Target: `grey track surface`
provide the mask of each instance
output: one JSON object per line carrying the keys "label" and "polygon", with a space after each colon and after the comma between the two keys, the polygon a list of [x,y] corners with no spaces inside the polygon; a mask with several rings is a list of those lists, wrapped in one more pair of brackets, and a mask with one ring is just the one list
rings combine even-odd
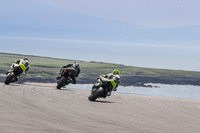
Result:
{"label": "grey track surface", "polygon": [[169,98],[150,96],[127,94],[114,93],[109,97],[105,99],[99,99],[95,102],[91,102],[87,99],[90,94],[90,90],[83,90],[64,88],[61,90],[57,90],[55,86],[22,85],[18,84],[5,85],[0,82],[0,133],[200,133],[200,100],[173,98]]}

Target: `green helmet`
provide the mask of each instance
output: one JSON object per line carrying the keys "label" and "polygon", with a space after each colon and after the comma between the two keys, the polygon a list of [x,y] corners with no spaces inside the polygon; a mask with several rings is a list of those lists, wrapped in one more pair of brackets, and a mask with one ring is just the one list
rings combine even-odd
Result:
{"label": "green helmet", "polygon": [[111,73],[120,75],[120,71],[116,69]]}

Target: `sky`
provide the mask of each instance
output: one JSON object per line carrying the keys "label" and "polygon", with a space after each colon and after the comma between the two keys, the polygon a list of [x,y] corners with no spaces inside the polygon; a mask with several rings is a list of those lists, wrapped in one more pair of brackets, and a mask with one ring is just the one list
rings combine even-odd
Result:
{"label": "sky", "polygon": [[[145,67],[171,69],[200,71],[200,63],[197,61],[200,57],[200,48],[198,44],[198,39],[191,41],[197,42],[196,46],[191,48],[192,42],[187,43],[187,47],[183,46],[174,47],[170,42],[168,46],[157,46],[149,42],[148,38],[141,38],[147,41],[148,44],[142,45],[138,43],[125,45],[125,43],[113,44],[108,42],[94,42],[80,41],[76,42],[76,40],[58,40],[55,38],[42,38],[39,33],[39,37],[29,36],[7,36],[3,31],[0,37],[0,52],[33,55],[69,59],[73,59],[87,61],[98,61],[114,63],[134,66]],[[26,16],[28,20],[24,23],[30,26],[31,20],[37,20],[39,15],[37,14],[43,14],[45,22],[44,23],[50,24],[49,20],[53,20],[56,18],[48,19],[45,15],[49,13],[50,14],[49,10],[54,9],[64,9],[58,11],[65,13],[69,11],[77,13],[82,17],[91,18],[84,15],[92,16],[98,20],[100,18],[112,20],[123,22],[153,28],[165,28],[185,26],[191,25],[200,26],[200,0],[1,0],[0,9],[0,14],[6,18],[6,13],[11,15],[9,20],[19,18],[19,23],[23,25],[21,21],[24,18],[20,18]],[[68,51],[66,55],[66,49],[73,44],[73,50]],[[0,18],[0,24],[5,21],[7,23],[6,19]],[[198,38],[198,32],[190,32],[195,34],[196,34],[196,38]],[[176,39],[174,36],[170,36],[172,41]],[[46,8],[40,11],[40,7]],[[168,36],[167,32],[162,36]],[[33,27],[38,25],[33,23]],[[17,28],[15,33],[19,33]],[[172,35],[179,34],[180,31]],[[182,37],[188,37],[188,34]],[[186,29],[184,32],[189,33]],[[43,22],[43,19],[38,23]],[[166,43],[162,41],[161,44]],[[115,55],[115,59],[114,57],[110,55]],[[61,12],[60,16],[63,17]],[[199,31],[196,27],[195,30]],[[65,21],[63,25],[66,25]],[[189,34],[191,35],[193,38],[193,34]],[[102,45],[105,49],[102,49]],[[74,26],[73,22],[72,26]]]}
{"label": "sky", "polygon": [[54,7],[61,8],[72,11],[77,13],[109,19],[140,25],[148,27],[159,28],[163,28],[176,27],[190,25],[200,25],[200,16],[199,18],[200,10],[200,0],[57,0],[59,1],[51,0],[32,0],[45,5],[50,5]]}

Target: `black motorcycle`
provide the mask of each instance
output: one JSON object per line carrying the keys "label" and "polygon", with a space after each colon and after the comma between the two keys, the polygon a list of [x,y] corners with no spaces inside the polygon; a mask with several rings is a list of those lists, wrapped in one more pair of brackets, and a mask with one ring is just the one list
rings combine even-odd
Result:
{"label": "black motorcycle", "polygon": [[87,98],[91,101],[94,101],[98,98],[106,98],[108,96],[108,92],[111,90],[110,87],[110,85],[111,87],[110,82],[103,82],[99,79],[101,78],[98,78],[97,81],[92,88],[91,93],[91,95]]}
{"label": "black motorcycle", "polygon": [[61,89],[61,87],[63,87],[69,84],[70,78],[71,80],[70,74],[71,76],[71,72],[70,68],[64,68],[60,70],[60,75],[58,79],[57,77],[57,89]]}
{"label": "black motorcycle", "polygon": [[12,67],[11,71],[7,72],[6,74],[7,74],[5,82],[4,80],[5,85],[9,85],[11,83],[18,81],[18,77],[21,77],[22,78],[21,74],[22,74],[25,69],[26,71],[26,69],[28,66],[28,62],[24,61],[20,64],[13,63],[12,66]]}

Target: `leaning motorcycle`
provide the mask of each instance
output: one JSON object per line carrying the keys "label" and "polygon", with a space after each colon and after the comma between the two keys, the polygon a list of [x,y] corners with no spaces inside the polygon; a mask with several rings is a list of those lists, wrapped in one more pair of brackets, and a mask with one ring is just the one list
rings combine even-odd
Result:
{"label": "leaning motorcycle", "polygon": [[100,78],[98,78],[97,81],[92,88],[91,93],[91,94],[88,98],[90,101],[94,101],[98,98],[106,98],[108,96],[108,92],[110,89],[109,90],[110,83],[108,82],[102,82]]}
{"label": "leaning motorcycle", "polygon": [[63,86],[68,85],[71,78],[70,75],[71,75],[71,71],[70,68],[63,68],[65,69],[61,69],[60,75],[61,74],[59,78],[57,80],[57,87],[56,85],[57,89],[61,89],[61,87],[65,87]]}
{"label": "leaning motorcycle", "polygon": [[11,71],[7,72],[6,80],[3,82],[7,85],[9,85],[11,83],[15,82],[19,75],[20,76],[25,69],[26,71],[26,69],[28,66],[28,62],[24,61],[22,61],[21,64],[18,64],[14,63],[13,62]]}

